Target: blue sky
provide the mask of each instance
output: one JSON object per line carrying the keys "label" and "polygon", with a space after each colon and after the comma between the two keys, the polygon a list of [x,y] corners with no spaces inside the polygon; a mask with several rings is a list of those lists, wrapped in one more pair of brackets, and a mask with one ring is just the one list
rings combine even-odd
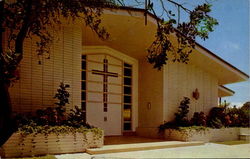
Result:
{"label": "blue sky", "polygon": [[[249,53],[249,43],[250,45],[249,36],[250,36],[249,29],[250,29],[249,22],[249,6],[250,8],[249,0],[209,0],[212,5],[212,11],[210,15],[218,20],[219,24],[220,25],[216,26],[214,32],[210,33],[209,39],[205,40],[197,39],[197,42],[204,46],[228,62],[244,72],[250,75],[250,69],[249,62],[250,58]],[[233,105],[240,106],[247,101],[250,101],[250,80],[247,81],[233,84],[225,85],[227,87],[235,91],[234,96],[222,98],[223,102],[225,100]],[[189,3],[189,6],[193,6],[199,2],[200,3],[205,2],[202,0],[181,0],[181,2]]]}
{"label": "blue sky", "polygon": [[[205,40],[197,39],[198,44],[199,43],[211,51],[231,64],[249,75],[250,71],[249,60],[250,62],[249,49],[250,42],[249,39],[250,34],[249,32],[250,28],[249,23],[249,16],[250,0],[175,0],[176,2],[184,4],[185,7],[192,9],[199,4],[202,4],[207,1],[212,5],[212,11],[210,15],[218,20],[219,24],[215,28],[214,32],[209,34],[209,39]],[[222,98],[224,100],[231,103],[231,105],[235,105],[240,106],[247,101],[250,101],[250,80],[247,81],[233,84],[225,85],[227,87],[235,91],[234,96]],[[158,15],[162,13],[162,8],[160,7],[159,0],[151,0],[154,4],[155,9]],[[175,6],[168,3],[167,7],[174,12],[178,11]],[[181,12],[181,20],[185,21],[188,19],[188,15]],[[144,3],[143,5],[135,7],[144,7]]]}
{"label": "blue sky", "polygon": [[[249,23],[249,6],[250,8],[249,0],[208,0],[212,5],[212,11],[210,15],[218,20],[219,24],[215,28],[214,32],[209,34],[209,39],[205,40],[197,39],[197,42],[204,46],[211,51],[231,64],[249,75],[250,73],[250,69],[249,62],[250,58],[249,53],[249,45],[250,43],[249,38],[250,34],[249,32],[250,28]],[[240,106],[247,101],[250,101],[250,80],[247,81],[233,84],[225,85],[227,87],[235,91],[234,96],[222,98],[222,101],[226,100],[226,101],[231,103],[232,107],[234,105]],[[204,2],[204,0],[177,0],[182,3],[187,3],[187,6],[192,7],[196,4]]]}
{"label": "blue sky", "polygon": [[[212,2],[213,5],[211,15],[219,21],[219,25],[216,27],[214,32],[210,33],[209,39],[205,41],[198,39],[198,42],[213,52],[241,70],[246,73],[250,75],[250,69],[249,62],[250,58],[249,53],[249,34],[250,36],[249,29],[250,29],[249,24],[249,0],[217,0]],[[236,92],[234,96],[230,97],[223,98],[223,100],[227,100],[229,102],[233,105],[240,105],[245,102],[250,100],[250,80],[246,81],[248,82],[243,82],[234,84],[226,85],[226,87],[230,88]]]}

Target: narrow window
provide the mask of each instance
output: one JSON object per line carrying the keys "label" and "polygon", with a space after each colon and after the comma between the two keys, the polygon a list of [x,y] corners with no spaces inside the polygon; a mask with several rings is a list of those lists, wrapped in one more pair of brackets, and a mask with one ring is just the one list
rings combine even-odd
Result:
{"label": "narrow window", "polygon": [[123,73],[124,71],[124,75],[123,82],[124,80],[123,93],[123,129],[124,131],[128,131],[132,130],[132,65],[125,63],[124,64],[124,68]]}
{"label": "narrow window", "polygon": [[82,90],[81,97],[81,102],[82,100],[81,105],[81,107],[84,113],[83,116],[84,114],[84,119],[86,122],[86,55],[82,55],[82,62],[81,69],[82,67],[81,71],[82,69],[81,74],[82,78],[81,83],[81,92]]}

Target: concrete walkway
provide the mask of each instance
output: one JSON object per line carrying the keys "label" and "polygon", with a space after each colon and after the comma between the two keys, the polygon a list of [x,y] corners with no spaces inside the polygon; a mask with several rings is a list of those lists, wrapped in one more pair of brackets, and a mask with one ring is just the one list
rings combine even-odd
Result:
{"label": "concrete walkway", "polygon": [[134,136],[111,136],[109,137],[104,137],[104,145],[111,145],[124,144],[128,144],[143,143],[147,143],[151,142],[149,143],[156,142],[164,142],[167,140],[159,139],[155,139],[142,137]]}
{"label": "concrete walkway", "polygon": [[56,155],[56,159],[109,159],[128,158],[132,159],[141,158],[250,158],[250,144],[232,145],[231,146],[227,145],[208,143],[207,144],[199,146],[180,147],[176,148],[169,148],[153,150],[140,151],[128,152],[117,153],[113,153],[98,155],[90,155],[86,153],[71,154],[61,155]]}

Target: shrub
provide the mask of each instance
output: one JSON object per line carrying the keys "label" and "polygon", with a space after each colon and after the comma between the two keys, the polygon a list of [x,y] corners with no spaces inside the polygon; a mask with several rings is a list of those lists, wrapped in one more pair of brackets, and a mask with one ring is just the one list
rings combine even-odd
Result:
{"label": "shrub", "polygon": [[177,125],[178,126],[189,126],[189,123],[187,115],[188,115],[189,109],[190,99],[188,97],[184,97],[184,98],[181,102],[177,113],[175,113],[175,122]]}
{"label": "shrub", "polygon": [[36,131],[40,129],[41,127],[44,128],[53,126],[58,127],[62,126],[62,128],[66,127],[79,128],[84,127],[88,129],[90,128],[94,128],[95,127],[91,126],[85,122],[85,114],[82,109],[81,109],[76,106],[75,105],[75,109],[71,109],[71,112],[68,114],[66,114],[65,110],[65,105],[69,103],[69,92],[65,89],[71,87],[68,85],[64,85],[66,84],[61,83],[59,88],[54,98],[55,98],[59,99],[57,103],[55,103],[57,106],[53,108],[49,107],[45,109],[41,109],[37,110],[35,114],[30,113],[22,114],[18,114],[16,115],[17,127],[21,128],[28,132],[33,131],[32,129],[37,129]]}
{"label": "shrub", "polygon": [[250,122],[250,113],[249,109],[245,109],[247,108],[245,107],[238,108],[234,107],[232,108],[228,108],[227,113],[230,117],[232,122],[231,122],[230,126],[237,127],[249,127],[250,125],[249,120]]}
{"label": "shrub", "polygon": [[94,126],[92,126],[87,123],[86,124],[85,118],[85,114],[83,110],[76,106],[75,105],[75,109],[71,109],[71,113],[68,114],[68,118],[66,124],[66,125],[71,126],[78,128],[82,126],[84,126],[88,128],[92,128]]}
{"label": "shrub", "polygon": [[200,112],[199,114],[199,112],[195,112],[190,122],[191,125],[194,126],[206,126],[207,118],[204,112]]}
{"label": "shrub", "polygon": [[224,126],[220,119],[219,119],[216,117],[212,119],[209,121],[209,126],[213,128],[222,128]]}
{"label": "shrub", "polygon": [[224,113],[225,109],[224,107],[214,107],[210,110],[209,114],[207,124],[209,127],[216,128],[220,128],[224,126],[225,118],[226,114]]}
{"label": "shrub", "polygon": [[177,113],[175,113],[175,118],[174,120],[169,122],[164,122],[166,123],[162,124],[158,127],[159,131],[160,132],[164,131],[166,129],[170,129],[168,128],[174,129],[178,129],[178,127],[186,127],[190,125],[188,120],[187,115],[189,111],[189,109],[190,99],[188,97],[184,97],[184,98],[180,103],[180,105]]}

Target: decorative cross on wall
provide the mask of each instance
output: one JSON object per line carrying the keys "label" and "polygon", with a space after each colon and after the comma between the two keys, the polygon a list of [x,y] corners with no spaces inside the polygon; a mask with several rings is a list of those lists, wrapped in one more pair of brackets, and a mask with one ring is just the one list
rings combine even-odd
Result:
{"label": "decorative cross on wall", "polygon": [[103,75],[103,96],[104,110],[103,108],[104,112],[106,112],[108,111],[108,105],[107,107],[108,99],[108,76],[113,77],[118,77],[118,74],[117,73],[109,72],[108,71],[108,61],[109,60],[105,59],[102,61],[104,62],[103,67],[104,68],[103,71],[97,70],[92,70],[92,73],[98,75]]}

